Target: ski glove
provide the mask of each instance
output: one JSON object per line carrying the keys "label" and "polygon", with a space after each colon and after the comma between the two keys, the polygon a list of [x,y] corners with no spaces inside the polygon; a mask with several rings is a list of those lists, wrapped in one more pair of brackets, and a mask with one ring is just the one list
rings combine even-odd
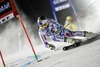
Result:
{"label": "ski glove", "polygon": [[45,45],[46,48],[54,48],[55,46],[51,44],[47,43]]}

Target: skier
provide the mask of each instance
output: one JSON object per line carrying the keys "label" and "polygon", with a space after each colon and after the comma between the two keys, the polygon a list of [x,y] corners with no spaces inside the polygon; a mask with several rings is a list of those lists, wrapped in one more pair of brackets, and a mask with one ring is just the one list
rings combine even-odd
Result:
{"label": "skier", "polygon": [[93,35],[93,33],[85,31],[72,31],[65,28],[62,28],[64,27],[59,24],[59,23],[52,19],[49,19],[44,16],[40,16],[37,20],[37,22],[39,26],[39,35],[41,40],[45,46],[46,48],[50,48],[51,50],[55,49],[55,46],[49,43],[48,44],[47,37],[49,37],[53,39],[53,41],[62,42],[66,42],[71,43],[75,45],[79,45],[81,42],[81,40],[79,39],[72,38],[70,37],[78,36],[85,37],[89,37]]}
{"label": "skier", "polygon": [[72,31],[76,31],[78,28],[77,24],[74,22],[73,23],[73,18],[71,16],[67,16],[66,19],[65,23],[64,28],[66,28]]}

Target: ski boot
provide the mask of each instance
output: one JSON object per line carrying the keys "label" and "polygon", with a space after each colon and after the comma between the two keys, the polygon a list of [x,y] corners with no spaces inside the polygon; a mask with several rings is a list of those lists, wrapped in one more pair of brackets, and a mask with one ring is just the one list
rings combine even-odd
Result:
{"label": "ski boot", "polygon": [[72,45],[75,47],[81,46],[80,45],[82,42],[83,41],[79,39],[75,39],[75,43]]}
{"label": "ski boot", "polygon": [[100,35],[100,34],[96,33],[88,32],[85,31],[85,36],[87,40],[93,38],[99,37]]}
{"label": "ski boot", "polygon": [[92,33],[94,32],[89,32],[85,31],[85,33],[84,37],[93,37],[97,35],[98,34]]}
{"label": "ski boot", "polygon": [[73,44],[68,46],[64,46],[63,49],[65,51],[71,48],[80,46],[80,45],[82,42],[82,40],[78,39],[72,39],[74,43]]}
{"label": "ski boot", "polygon": [[54,45],[50,44],[49,43],[49,47],[52,51],[53,50],[56,48]]}

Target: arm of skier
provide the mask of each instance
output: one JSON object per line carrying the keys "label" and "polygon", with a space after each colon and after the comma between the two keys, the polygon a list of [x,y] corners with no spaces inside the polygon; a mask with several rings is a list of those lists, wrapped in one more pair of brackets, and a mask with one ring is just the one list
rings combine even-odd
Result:
{"label": "arm of skier", "polygon": [[45,34],[39,32],[39,36],[42,42],[45,46],[47,49],[49,46],[49,42],[48,44],[47,39],[45,35]]}

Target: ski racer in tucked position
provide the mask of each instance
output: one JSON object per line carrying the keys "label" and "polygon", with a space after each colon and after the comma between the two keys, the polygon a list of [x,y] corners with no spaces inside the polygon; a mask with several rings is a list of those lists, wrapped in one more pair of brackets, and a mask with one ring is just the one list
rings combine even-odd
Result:
{"label": "ski racer in tucked position", "polygon": [[80,45],[81,41],[80,39],[71,38],[71,37],[78,36],[85,37],[89,37],[93,36],[93,33],[92,32],[82,31],[72,31],[65,28],[58,23],[52,19],[49,19],[44,16],[40,16],[37,20],[38,26],[39,24],[39,35],[41,40],[45,46],[46,48],[50,48],[51,50],[55,49],[55,46],[49,43],[48,44],[47,37],[49,37],[53,39],[53,41],[61,42],[65,42],[72,43],[72,44],[77,46]]}

